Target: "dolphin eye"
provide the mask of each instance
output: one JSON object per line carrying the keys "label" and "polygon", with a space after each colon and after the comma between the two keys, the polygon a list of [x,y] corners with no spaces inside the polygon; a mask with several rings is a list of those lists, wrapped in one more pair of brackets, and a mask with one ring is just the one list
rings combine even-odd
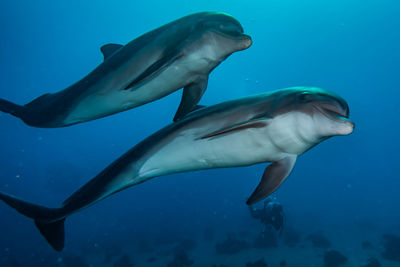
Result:
{"label": "dolphin eye", "polygon": [[240,34],[240,30],[236,25],[232,24],[220,24],[218,27],[220,31],[226,34],[230,35],[235,36],[239,34]]}
{"label": "dolphin eye", "polygon": [[302,92],[304,93],[299,94],[298,99],[303,102],[305,102],[311,99],[311,94],[307,92]]}

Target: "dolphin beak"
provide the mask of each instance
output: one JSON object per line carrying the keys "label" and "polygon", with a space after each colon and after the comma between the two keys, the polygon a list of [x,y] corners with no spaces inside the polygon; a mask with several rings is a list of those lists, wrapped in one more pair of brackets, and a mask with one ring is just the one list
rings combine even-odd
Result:
{"label": "dolphin beak", "polygon": [[246,34],[243,33],[237,38],[243,41],[242,43],[243,45],[243,50],[249,48],[252,44],[252,40],[251,36],[250,36]]}
{"label": "dolphin beak", "polygon": [[354,130],[355,126],[354,122],[351,121],[347,119],[340,124],[343,126],[339,127],[339,131],[338,134],[343,135],[347,135],[351,134]]}
{"label": "dolphin beak", "polygon": [[351,134],[354,130],[355,126],[354,122],[350,121],[349,116],[349,109],[347,105],[342,105],[342,103],[337,103],[340,105],[325,105],[317,107],[316,107],[320,112],[333,121],[337,122],[337,123],[335,127],[336,130],[335,135],[347,135]]}
{"label": "dolphin beak", "polygon": [[251,36],[250,36],[246,34],[242,34],[243,36],[243,40],[244,38],[247,42],[247,47],[246,48],[250,47],[252,44],[252,40]]}

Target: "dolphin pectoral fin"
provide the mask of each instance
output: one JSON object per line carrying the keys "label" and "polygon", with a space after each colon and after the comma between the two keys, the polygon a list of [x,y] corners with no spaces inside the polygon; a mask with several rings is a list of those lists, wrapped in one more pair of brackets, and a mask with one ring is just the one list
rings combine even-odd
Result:
{"label": "dolphin pectoral fin", "polygon": [[206,139],[219,136],[225,134],[235,132],[242,130],[254,128],[260,128],[264,127],[268,125],[268,118],[264,117],[263,118],[259,118],[250,120],[240,123],[227,127],[223,128],[219,130],[206,135],[200,138],[201,139]]}
{"label": "dolphin pectoral fin", "polygon": [[164,55],[160,57],[157,61],[152,64],[143,72],[139,75],[131,82],[123,89],[127,90],[131,88],[148,78],[155,75],[165,68],[171,64],[176,60],[182,56],[182,54],[179,54],[172,52],[168,53],[164,53]]}
{"label": "dolphin pectoral fin", "polygon": [[187,114],[196,109],[197,105],[205,91],[207,87],[208,80],[208,76],[206,76],[206,77],[194,83],[192,83],[184,87],[180,104],[176,113],[173,120],[175,122],[181,119],[187,115]]}
{"label": "dolphin pectoral fin", "polygon": [[246,203],[248,206],[262,200],[274,192],[283,182],[287,178],[291,172],[295,164],[297,158],[296,154],[292,156],[289,156],[282,159],[274,162],[268,166],[265,170],[263,175],[261,181],[255,190],[249,198]]}
{"label": "dolphin pectoral fin", "polygon": [[114,44],[110,43],[110,44],[103,45],[100,49],[104,57],[104,60],[108,59],[108,58],[118,50],[124,46],[119,44]]}

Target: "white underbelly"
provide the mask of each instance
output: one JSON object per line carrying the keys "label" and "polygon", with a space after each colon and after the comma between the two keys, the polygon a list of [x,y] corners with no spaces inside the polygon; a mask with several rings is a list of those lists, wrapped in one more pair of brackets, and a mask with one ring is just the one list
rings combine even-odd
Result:
{"label": "white underbelly", "polygon": [[263,131],[259,129],[248,129],[235,133],[231,133],[221,136],[208,139],[199,139],[195,140],[196,130],[191,129],[183,132],[152,155],[142,166],[139,172],[139,177],[152,177],[171,173],[214,168],[233,167],[246,166],[258,163],[278,160],[286,156],[287,154],[279,150],[263,136]]}

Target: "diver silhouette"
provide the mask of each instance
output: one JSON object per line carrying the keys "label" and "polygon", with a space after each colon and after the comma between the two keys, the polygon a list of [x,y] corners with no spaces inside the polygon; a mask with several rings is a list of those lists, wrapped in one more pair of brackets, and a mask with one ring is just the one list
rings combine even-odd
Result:
{"label": "diver silhouette", "polygon": [[268,197],[264,202],[263,208],[256,208],[252,205],[249,205],[249,209],[251,216],[255,219],[260,220],[262,224],[264,224],[265,228],[263,232],[268,228],[272,227],[281,234],[283,230],[285,220],[285,216],[282,204],[277,201],[275,197]]}

